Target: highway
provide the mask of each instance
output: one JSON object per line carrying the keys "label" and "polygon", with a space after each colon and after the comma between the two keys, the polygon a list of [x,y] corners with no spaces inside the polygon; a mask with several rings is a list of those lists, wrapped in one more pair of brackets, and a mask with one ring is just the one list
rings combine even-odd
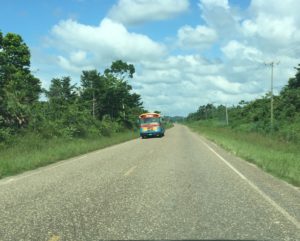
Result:
{"label": "highway", "polygon": [[252,240],[300,241],[300,190],[263,172],[258,168],[234,156],[182,125],[176,125],[167,131],[164,138],[137,139],[57,163],[52,165],[0,180],[0,241],[33,240],[41,241],[76,240]]}

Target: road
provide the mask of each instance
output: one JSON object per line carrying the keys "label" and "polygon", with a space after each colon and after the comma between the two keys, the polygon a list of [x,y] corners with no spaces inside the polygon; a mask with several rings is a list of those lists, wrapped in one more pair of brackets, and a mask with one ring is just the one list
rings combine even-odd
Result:
{"label": "road", "polygon": [[186,126],[177,125],[167,131],[165,138],[137,139],[15,176],[0,180],[0,240],[36,240],[40,241],[75,240],[137,240],[185,240],[189,239],[198,240],[300,240],[300,190],[265,173],[254,166],[230,154],[191,131]]}

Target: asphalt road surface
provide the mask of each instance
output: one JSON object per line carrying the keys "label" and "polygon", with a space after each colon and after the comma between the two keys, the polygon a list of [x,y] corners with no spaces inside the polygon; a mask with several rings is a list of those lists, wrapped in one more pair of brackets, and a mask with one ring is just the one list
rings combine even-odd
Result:
{"label": "asphalt road surface", "polygon": [[0,240],[36,240],[40,241],[77,240],[191,240],[287,240],[300,241],[300,190],[265,173],[254,166],[235,157],[191,131],[185,126],[177,125],[166,132],[166,136],[162,138],[137,139],[19,175],[0,180]]}

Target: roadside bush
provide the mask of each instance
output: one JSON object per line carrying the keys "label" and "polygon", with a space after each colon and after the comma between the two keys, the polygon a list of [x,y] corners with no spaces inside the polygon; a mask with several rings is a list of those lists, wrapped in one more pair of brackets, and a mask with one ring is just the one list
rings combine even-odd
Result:
{"label": "roadside bush", "polygon": [[11,129],[7,128],[0,128],[0,148],[2,143],[3,146],[4,144],[9,142],[10,141],[12,136],[11,135]]}
{"label": "roadside bush", "polygon": [[282,127],[283,128],[279,128],[278,135],[279,137],[285,141],[290,142],[299,143],[300,141],[300,118],[299,116],[297,120],[296,118],[296,121],[290,124],[288,124],[286,123],[281,125]]}
{"label": "roadside bush", "polygon": [[114,133],[121,132],[122,128],[122,127],[118,122],[114,121],[113,122],[109,116],[104,116],[101,122],[100,127],[100,134],[104,136],[110,136]]}

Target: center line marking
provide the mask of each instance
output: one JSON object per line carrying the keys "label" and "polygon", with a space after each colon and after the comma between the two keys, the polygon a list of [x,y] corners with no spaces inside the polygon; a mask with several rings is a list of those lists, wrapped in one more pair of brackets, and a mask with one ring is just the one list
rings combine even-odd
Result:
{"label": "center line marking", "polygon": [[58,241],[60,238],[60,236],[54,235],[48,240],[51,241]]}
{"label": "center line marking", "polygon": [[129,176],[137,167],[138,166],[134,166],[130,168],[124,175],[125,176]]}

